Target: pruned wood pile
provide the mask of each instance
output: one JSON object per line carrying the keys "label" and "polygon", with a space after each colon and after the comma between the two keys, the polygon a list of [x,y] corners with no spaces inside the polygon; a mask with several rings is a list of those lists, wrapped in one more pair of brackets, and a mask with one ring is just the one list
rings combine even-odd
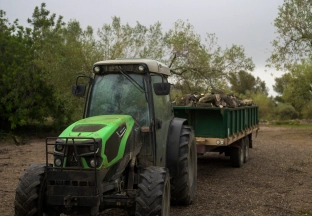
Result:
{"label": "pruned wood pile", "polygon": [[252,100],[248,99],[241,99],[232,94],[214,93],[210,93],[203,95],[191,94],[187,94],[182,97],[180,102],[179,103],[175,100],[172,104],[179,106],[184,106],[203,107],[217,107],[221,108],[225,107],[232,108],[255,105]]}

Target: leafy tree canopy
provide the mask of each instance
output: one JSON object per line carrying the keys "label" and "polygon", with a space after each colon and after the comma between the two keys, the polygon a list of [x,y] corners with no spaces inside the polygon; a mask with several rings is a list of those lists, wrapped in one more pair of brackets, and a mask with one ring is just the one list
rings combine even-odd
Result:
{"label": "leafy tree canopy", "polygon": [[165,40],[166,46],[172,58],[169,62],[171,66],[171,70],[173,74],[174,81],[184,88],[187,92],[198,91],[207,92],[213,88],[218,89],[223,89],[227,88],[226,82],[226,78],[229,72],[237,72],[241,70],[252,71],[255,67],[252,59],[245,56],[245,52],[242,46],[233,45],[229,48],[222,49],[217,43],[217,37],[213,34],[207,34],[203,43],[200,36],[200,35],[195,32],[193,27],[190,23],[179,20],[174,24],[173,29],[169,30],[165,35]]}
{"label": "leafy tree canopy", "polygon": [[0,119],[3,127],[8,126],[12,128],[26,124],[30,120],[34,120],[42,122],[53,112],[55,111],[56,107],[53,102],[54,98],[51,86],[41,79],[39,70],[35,66],[33,57],[35,52],[34,45],[32,38],[31,30],[27,28],[26,29],[19,25],[17,20],[12,24],[9,23],[4,11],[0,11],[0,72],[0,93],[1,97],[0,102]]}
{"label": "leafy tree canopy", "polygon": [[312,60],[306,59],[308,60],[303,60],[301,64],[296,64],[291,68],[290,72],[285,74],[281,77],[275,79],[276,83],[273,87],[276,92],[280,94],[277,98],[277,101],[291,104],[299,113],[308,113],[303,110],[307,109],[307,105],[312,101],[312,95],[309,89],[312,82]]}
{"label": "leafy tree canopy", "polygon": [[103,59],[128,58],[151,58],[159,60],[171,66],[173,75],[172,80],[182,91],[188,93],[196,91],[201,93],[206,92],[213,88],[218,89],[227,88],[227,77],[230,72],[236,73],[240,71],[251,71],[255,68],[252,59],[246,56],[243,46],[234,45],[222,49],[217,42],[217,37],[213,34],[207,34],[203,41],[190,23],[179,20],[175,22],[173,28],[166,32],[162,31],[161,23],[157,22],[149,26],[145,26],[137,22],[134,27],[127,24],[122,24],[120,18],[112,16],[112,23],[103,25],[97,32],[99,37],[95,38],[93,29],[89,25],[86,29],[82,29],[79,22],[74,19],[65,24],[62,16],[58,16],[46,9],[46,4],[42,3],[40,7],[36,7],[32,15],[28,20],[31,28],[26,28],[19,26],[17,21],[12,24],[8,23],[2,10],[0,18],[0,56],[3,60],[0,64],[1,77],[0,82],[0,92],[2,96],[0,103],[0,109],[2,122],[8,122],[13,127],[25,124],[30,120],[42,122],[48,117],[52,117],[58,125],[66,124],[74,118],[79,118],[77,113],[82,113],[83,100],[71,96],[71,86],[77,75],[91,75],[92,64]]}
{"label": "leafy tree canopy", "polygon": [[260,77],[255,78],[254,76],[247,72],[242,70],[237,73],[231,72],[229,74],[229,81],[231,85],[230,89],[234,92],[239,94],[243,94],[243,95],[248,91],[253,92],[251,93],[256,93],[260,92],[266,95],[268,95],[268,89],[266,85],[265,81],[261,81]]}
{"label": "leafy tree canopy", "polygon": [[312,53],[312,9],[312,0],[284,0],[283,5],[278,8],[279,12],[277,17],[274,21],[274,25],[276,29],[277,37],[272,43],[274,49],[270,57],[267,61],[269,66],[273,66],[278,69],[288,69],[295,63],[300,62],[300,59],[309,57]]}

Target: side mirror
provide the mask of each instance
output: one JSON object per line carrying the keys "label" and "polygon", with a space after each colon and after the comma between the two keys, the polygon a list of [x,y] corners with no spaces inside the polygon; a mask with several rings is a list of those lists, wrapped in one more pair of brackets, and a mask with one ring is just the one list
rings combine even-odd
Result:
{"label": "side mirror", "polygon": [[86,85],[84,84],[76,84],[72,85],[72,94],[75,96],[79,97],[83,97],[85,93],[86,87]]}
{"label": "side mirror", "polygon": [[155,94],[158,95],[169,95],[170,91],[170,88],[171,84],[169,83],[165,83],[161,82],[163,83],[154,83],[153,85]]}

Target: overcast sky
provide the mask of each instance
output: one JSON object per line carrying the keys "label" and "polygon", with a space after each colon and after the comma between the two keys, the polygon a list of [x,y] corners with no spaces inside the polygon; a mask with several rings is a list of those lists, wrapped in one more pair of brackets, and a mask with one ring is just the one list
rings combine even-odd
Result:
{"label": "overcast sky", "polygon": [[235,45],[243,45],[247,57],[251,57],[256,66],[253,76],[258,76],[266,82],[267,86],[271,89],[270,94],[275,95],[271,88],[274,83],[274,77],[282,76],[281,72],[276,72],[271,69],[265,69],[265,61],[270,56],[271,46],[270,42],[277,36],[273,34],[275,30],[273,23],[278,13],[278,6],[283,5],[283,0],[179,0],[158,0],[154,1],[148,0],[64,0],[0,0],[0,9],[4,10],[10,22],[19,19],[19,23],[24,26],[28,25],[26,20],[31,17],[33,11],[36,6],[40,6],[42,2],[45,2],[48,10],[52,13],[63,16],[66,22],[72,19],[78,20],[84,29],[88,24],[96,30],[101,27],[104,23],[110,24],[112,20],[112,16],[120,17],[122,24],[128,23],[133,27],[137,21],[146,26],[153,24],[159,20],[162,24],[163,30],[166,31],[173,27],[173,23],[180,19],[186,21],[188,20],[194,27],[196,32],[204,38],[207,33],[214,33],[218,38],[218,44],[223,47]]}

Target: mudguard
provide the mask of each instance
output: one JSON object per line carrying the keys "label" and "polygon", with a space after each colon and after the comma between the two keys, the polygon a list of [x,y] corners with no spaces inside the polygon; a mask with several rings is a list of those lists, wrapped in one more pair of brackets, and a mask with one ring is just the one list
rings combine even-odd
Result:
{"label": "mudguard", "polygon": [[179,154],[179,142],[182,126],[188,124],[187,119],[175,118],[171,121],[169,132],[167,149],[166,154],[166,165],[170,172],[171,177],[175,176],[178,172]]}

